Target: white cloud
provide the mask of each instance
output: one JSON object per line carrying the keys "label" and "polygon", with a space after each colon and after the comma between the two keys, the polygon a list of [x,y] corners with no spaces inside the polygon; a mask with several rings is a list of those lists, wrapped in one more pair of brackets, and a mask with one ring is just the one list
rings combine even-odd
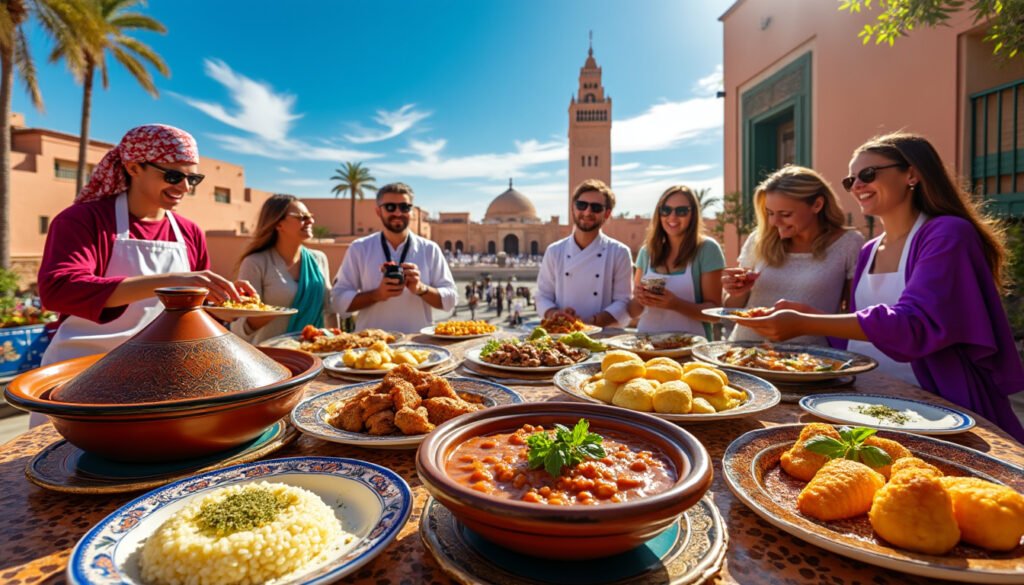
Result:
{"label": "white cloud", "polygon": [[718,64],[713,72],[697,81],[693,89],[694,94],[701,96],[715,96],[717,92],[723,88],[723,64]]}
{"label": "white cloud", "polygon": [[304,141],[291,139],[271,140],[256,136],[247,137],[230,135],[210,134],[211,138],[217,141],[225,149],[236,153],[259,156],[279,160],[324,160],[336,162],[349,159],[364,160],[379,158],[381,154],[330,146],[314,146]]}
{"label": "white cloud", "polygon": [[[668,185],[665,181],[652,178],[645,180],[621,181],[615,180],[613,187],[617,197],[616,213],[627,211],[635,215],[650,215],[653,211],[658,198]],[[705,179],[689,180],[685,184],[695,190],[709,188],[711,195],[721,197],[724,189],[724,180],[722,176],[716,176]],[[720,204],[710,209],[703,210],[703,216],[713,216],[715,211],[720,210]]]}
{"label": "white cloud", "polygon": [[563,142],[540,142],[533,140],[515,143],[515,151],[503,153],[491,153],[445,158],[442,153],[447,143],[442,139],[431,141],[410,141],[408,148],[401,151],[416,157],[404,161],[374,163],[374,172],[399,177],[419,177],[438,180],[471,179],[486,179],[495,180],[526,175],[529,167],[541,164],[566,161],[569,147]]}
{"label": "white cloud", "polygon": [[670,102],[654,105],[641,115],[612,123],[612,147],[614,153],[654,151],[675,147],[686,141],[698,139],[707,133],[719,130],[723,126],[724,112],[722,101],[716,98],[701,97],[678,102]]}
{"label": "white cloud", "polygon": [[694,164],[681,167],[670,167],[663,165],[651,165],[638,171],[637,175],[643,177],[679,177],[687,175],[704,172],[716,168],[716,165],[706,164]]}
{"label": "white cloud", "polygon": [[416,104],[408,104],[395,111],[377,110],[377,114],[373,119],[385,129],[368,129],[358,125],[354,125],[358,133],[354,134],[346,134],[344,138],[353,143],[360,144],[377,142],[393,138],[411,129],[419,122],[430,116],[431,112],[414,110]]}
{"label": "white cloud", "polygon": [[280,166],[276,168],[279,172],[287,174],[294,174],[295,170],[292,169],[284,166]]}
{"label": "white cloud", "polygon": [[638,169],[641,165],[637,162],[630,163],[626,163],[618,165],[613,165],[611,169],[613,173],[633,170]]}
{"label": "white cloud", "polygon": [[316,179],[296,178],[294,179],[286,179],[278,181],[279,184],[288,186],[301,187],[325,187],[325,189],[329,191],[329,179]]}

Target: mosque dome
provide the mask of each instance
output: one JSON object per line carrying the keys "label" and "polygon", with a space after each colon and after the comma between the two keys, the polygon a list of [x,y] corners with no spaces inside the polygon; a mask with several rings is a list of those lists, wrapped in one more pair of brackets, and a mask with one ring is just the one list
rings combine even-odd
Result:
{"label": "mosque dome", "polygon": [[512,181],[510,178],[508,189],[493,200],[488,207],[483,222],[491,222],[536,223],[540,221],[534,206],[527,196],[512,187]]}

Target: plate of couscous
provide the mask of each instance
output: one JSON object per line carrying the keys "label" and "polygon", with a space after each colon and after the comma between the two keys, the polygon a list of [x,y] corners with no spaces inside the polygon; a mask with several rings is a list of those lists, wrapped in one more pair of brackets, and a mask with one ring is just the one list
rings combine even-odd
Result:
{"label": "plate of couscous", "polygon": [[79,585],[182,583],[202,573],[210,583],[274,581],[275,585],[310,585],[337,581],[370,561],[394,540],[410,516],[414,496],[405,481],[391,470],[359,460],[327,457],[298,457],[249,463],[202,474],[156,489],[122,506],[91,529],[74,548],[66,572],[69,582]]}

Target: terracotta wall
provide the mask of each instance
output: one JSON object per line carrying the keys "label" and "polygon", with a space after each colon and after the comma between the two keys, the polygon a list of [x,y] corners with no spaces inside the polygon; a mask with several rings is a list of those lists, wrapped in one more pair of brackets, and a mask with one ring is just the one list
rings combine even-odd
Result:
{"label": "terracotta wall", "polygon": [[[331,198],[307,198],[302,200],[312,214],[316,216],[317,225],[326,227],[333,236],[350,235],[351,227],[351,199]],[[367,199],[356,200],[356,237],[361,237],[381,230],[381,221],[376,214],[376,202],[373,194],[369,194]],[[430,226],[427,219],[427,212],[416,206],[412,211],[410,217],[410,228],[419,235],[430,239]]]}
{"label": "terracotta wall", "polygon": [[[235,278],[237,271],[237,265],[240,260],[241,253],[249,242],[250,238],[232,232],[215,231],[206,233],[209,254],[211,259],[211,270],[230,278]],[[328,257],[331,278],[333,279],[339,268],[349,245],[345,242],[325,241],[314,241],[307,244],[310,248],[323,251]]]}

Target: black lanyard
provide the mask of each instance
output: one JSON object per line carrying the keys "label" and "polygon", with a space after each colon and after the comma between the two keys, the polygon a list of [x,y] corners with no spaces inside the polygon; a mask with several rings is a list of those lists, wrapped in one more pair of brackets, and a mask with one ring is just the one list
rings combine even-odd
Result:
{"label": "black lanyard", "polygon": [[[380,239],[382,248],[387,262],[392,262],[392,256],[390,251],[390,247],[383,232],[380,232]],[[406,242],[401,252],[398,264],[400,265],[405,263],[410,247],[412,234],[408,234],[407,237]]]}

